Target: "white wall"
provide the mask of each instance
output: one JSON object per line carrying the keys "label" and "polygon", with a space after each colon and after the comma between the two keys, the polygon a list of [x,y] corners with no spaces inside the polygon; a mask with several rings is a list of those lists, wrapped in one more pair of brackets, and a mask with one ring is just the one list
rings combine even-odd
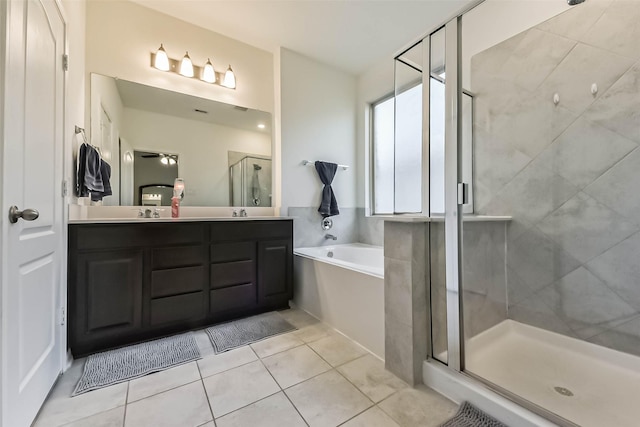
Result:
{"label": "white wall", "polygon": [[68,183],[68,200],[73,203],[76,201],[74,188],[76,181],[76,170],[75,157],[82,140],[74,134],[75,126],[85,127],[85,39],[86,5],[85,1],[63,0],[62,5],[64,9],[67,23],[67,38],[69,61],[69,68],[66,81],[66,98],[65,131],[64,176]]}
{"label": "white wall", "polygon": [[[268,52],[127,1],[115,0],[111,1],[89,0],[87,6],[87,44],[86,73],[94,72],[135,82],[237,105],[273,112],[273,55]],[[181,59],[186,50],[196,65],[203,65],[209,57],[218,71],[224,71],[231,63],[237,80],[237,89],[233,90],[183,77],[177,74],[162,72],[150,66],[150,53],[157,50],[162,42],[170,58]]]}
{"label": "white wall", "polygon": [[124,108],[122,135],[134,150],[179,154],[179,164],[178,173],[185,181],[185,197],[182,204],[186,206],[229,206],[229,194],[228,151],[236,151],[271,156],[271,138],[268,134],[250,131],[128,108]]}
{"label": "white wall", "polygon": [[319,206],[322,186],[314,167],[300,165],[303,160],[322,160],[351,166],[347,171],[339,169],[334,179],[333,188],[340,207],[356,207],[356,178],[359,173],[356,163],[356,80],[354,76],[303,56],[287,49],[281,49],[281,81],[282,159],[282,207],[285,214],[288,207],[308,207]]}

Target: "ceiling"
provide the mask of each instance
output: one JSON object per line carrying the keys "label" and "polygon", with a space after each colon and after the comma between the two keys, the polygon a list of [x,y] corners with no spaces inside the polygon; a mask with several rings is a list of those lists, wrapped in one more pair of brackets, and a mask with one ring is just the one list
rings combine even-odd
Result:
{"label": "ceiling", "polygon": [[472,0],[246,0],[132,0],[137,3],[199,26],[269,51],[274,51],[281,46],[355,75],[363,73],[372,65],[391,58],[453,15]]}
{"label": "ceiling", "polygon": [[[271,131],[271,114],[257,110],[238,107],[228,104],[140,84],[116,78],[115,82],[123,104],[125,107],[193,120],[222,125],[270,135]],[[263,124],[264,128],[258,128],[258,124]]]}

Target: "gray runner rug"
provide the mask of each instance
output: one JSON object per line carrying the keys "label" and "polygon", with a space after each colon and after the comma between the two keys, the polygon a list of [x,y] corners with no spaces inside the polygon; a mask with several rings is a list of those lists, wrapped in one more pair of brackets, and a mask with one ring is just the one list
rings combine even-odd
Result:
{"label": "gray runner rug", "polygon": [[443,423],[440,427],[507,427],[506,425],[495,419],[477,408],[468,402],[463,402],[458,411],[457,414],[447,421]]}
{"label": "gray runner rug", "polygon": [[210,339],[216,354],[240,347],[276,335],[291,331],[297,329],[275,312],[268,313],[222,324],[207,328],[206,331]]}
{"label": "gray runner rug", "polygon": [[187,333],[138,344],[90,355],[85,362],[83,373],[71,396],[75,396],[90,391],[144,376],[151,373],[160,371],[202,358],[193,334]]}

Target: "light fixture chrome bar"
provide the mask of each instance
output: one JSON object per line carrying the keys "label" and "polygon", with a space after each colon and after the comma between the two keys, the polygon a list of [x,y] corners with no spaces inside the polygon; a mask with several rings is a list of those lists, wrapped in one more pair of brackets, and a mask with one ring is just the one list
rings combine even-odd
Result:
{"label": "light fixture chrome bar", "polygon": [[[314,166],[315,164],[315,162],[307,160],[303,160],[302,163],[302,165],[307,166]],[[348,170],[349,168],[349,166],[348,165],[344,165],[338,164],[338,168],[340,168],[344,170]]]}
{"label": "light fixture chrome bar", "polygon": [[464,367],[464,359],[462,337],[464,336],[462,319],[461,280],[461,242],[462,208],[458,199],[458,184],[461,180],[461,172],[459,151],[461,142],[461,107],[459,41],[459,18],[455,18],[445,25],[445,64],[448,71],[445,81],[445,232],[446,288],[448,358],[448,365],[457,371],[462,371]]}
{"label": "light fixture chrome bar", "polygon": [[[235,90],[235,87],[229,87],[222,84],[224,80],[225,76],[225,72],[215,71],[216,81],[212,83],[209,83],[201,79],[202,76],[203,68],[194,64],[193,67],[194,73],[194,77],[188,77],[180,74],[180,60],[168,58],[169,64],[170,69],[168,71],[179,75],[183,77],[190,78],[201,81],[205,83],[218,85],[226,88]],[[152,68],[154,68],[156,53],[152,52],[150,58],[150,64]]]}

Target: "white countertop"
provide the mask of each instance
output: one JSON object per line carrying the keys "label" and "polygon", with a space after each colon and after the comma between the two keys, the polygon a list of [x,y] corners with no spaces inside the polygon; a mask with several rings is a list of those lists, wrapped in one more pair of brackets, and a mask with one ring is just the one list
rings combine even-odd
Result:
{"label": "white countertop", "polygon": [[[171,207],[133,206],[101,206],[69,205],[69,224],[77,224],[100,223],[104,224],[150,222],[191,222],[214,221],[249,221],[272,220],[283,220],[292,218],[278,215],[273,207],[202,207],[180,206],[180,218],[171,218]],[[160,218],[141,218],[137,215],[141,209],[159,210]],[[247,212],[247,217],[233,217],[233,211],[239,213],[242,208]]]}

